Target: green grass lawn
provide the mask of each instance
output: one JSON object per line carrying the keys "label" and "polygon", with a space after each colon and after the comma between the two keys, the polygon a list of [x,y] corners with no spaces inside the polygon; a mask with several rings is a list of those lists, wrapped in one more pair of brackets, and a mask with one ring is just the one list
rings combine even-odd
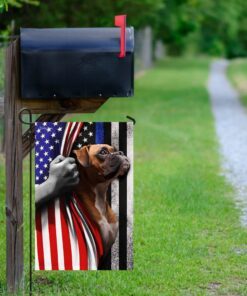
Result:
{"label": "green grass lawn", "polygon": [[[246,283],[247,279],[247,242],[246,237],[247,231],[240,226],[239,213],[234,204],[232,190],[220,174],[218,148],[208,96],[205,87],[208,74],[209,59],[166,59],[136,81],[134,98],[118,99],[110,99],[95,115],[78,115],[67,119],[86,121],[124,121],[126,114],[134,117],[137,122],[135,129],[135,151],[134,254],[134,271],[69,272],[34,272],[34,295],[141,295],[247,295]],[[4,233],[4,176],[3,165],[1,165],[0,176],[1,203],[0,224],[1,233]],[[28,259],[28,211],[26,210],[24,226],[26,230],[25,255]],[[28,209],[27,165],[24,176],[25,208]],[[4,266],[5,262],[3,235],[1,237],[0,265]],[[0,284],[4,295],[5,289],[5,272],[3,266],[0,273]]]}
{"label": "green grass lawn", "polygon": [[247,59],[237,59],[232,61],[228,69],[228,73],[231,80],[236,88],[239,92],[240,94],[244,105],[247,106]]}

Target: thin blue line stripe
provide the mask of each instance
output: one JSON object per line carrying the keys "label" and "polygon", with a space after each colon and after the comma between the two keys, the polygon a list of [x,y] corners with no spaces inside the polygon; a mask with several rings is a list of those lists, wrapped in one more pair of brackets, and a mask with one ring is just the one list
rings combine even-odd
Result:
{"label": "thin blue line stripe", "polygon": [[95,139],[96,144],[103,144],[104,142],[104,126],[103,122],[99,122],[97,123],[96,124],[96,141]]}

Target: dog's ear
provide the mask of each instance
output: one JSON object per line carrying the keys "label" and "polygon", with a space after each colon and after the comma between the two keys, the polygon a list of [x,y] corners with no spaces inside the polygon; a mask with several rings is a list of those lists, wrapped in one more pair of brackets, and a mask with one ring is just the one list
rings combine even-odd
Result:
{"label": "dog's ear", "polygon": [[75,154],[78,161],[83,167],[89,167],[89,150],[88,152],[89,147],[87,146],[83,146],[81,149],[77,150],[73,150],[74,155]]}

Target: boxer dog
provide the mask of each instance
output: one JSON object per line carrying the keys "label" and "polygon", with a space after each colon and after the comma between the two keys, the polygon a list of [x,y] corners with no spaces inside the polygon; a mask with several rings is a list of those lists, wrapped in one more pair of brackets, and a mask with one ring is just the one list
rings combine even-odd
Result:
{"label": "boxer dog", "polygon": [[78,167],[80,181],[74,190],[77,195],[81,200],[85,208],[94,222],[95,222],[99,229],[102,239],[104,250],[104,256],[107,254],[116,238],[118,229],[118,223],[116,215],[111,208],[106,199],[106,193],[111,182],[118,177],[127,174],[130,167],[130,163],[127,157],[120,151],[118,151],[113,147],[106,144],[97,144],[93,145],[84,146],[79,150],[74,150],[73,153],[75,154]]}

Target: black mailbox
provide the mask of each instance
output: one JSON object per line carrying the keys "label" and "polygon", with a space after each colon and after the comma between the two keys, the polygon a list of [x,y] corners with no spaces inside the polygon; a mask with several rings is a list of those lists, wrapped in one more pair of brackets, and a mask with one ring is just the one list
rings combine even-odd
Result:
{"label": "black mailbox", "polygon": [[125,47],[126,53],[124,57],[119,57],[121,32],[120,28],[77,28],[55,29],[29,29],[25,28],[21,29],[21,98],[30,99],[40,98],[44,99],[51,98],[79,98],[102,97],[127,97],[133,95],[134,59],[134,30],[131,26],[125,29]]}

